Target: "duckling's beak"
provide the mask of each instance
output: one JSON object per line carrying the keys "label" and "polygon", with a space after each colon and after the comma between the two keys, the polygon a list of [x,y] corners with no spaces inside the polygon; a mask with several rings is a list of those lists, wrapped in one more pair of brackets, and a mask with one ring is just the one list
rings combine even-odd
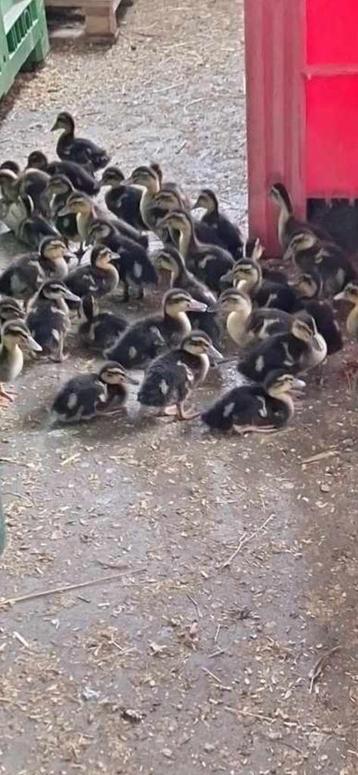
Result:
{"label": "duckling's beak", "polygon": [[193,299],[188,306],[188,311],[193,312],[205,312],[207,309],[207,304],[198,301]]}
{"label": "duckling's beak", "polygon": [[42,351],[42,347],[36,341],[33,337],[29,335],[27,338],[26,342],[28,349],[34,352],[40,352]]}
{"label": "duckling's beak", "polygon": [[215,362],[219,362],[223,360],[225,358],[224,357],[220,351],[211,344],[208,350],[208,354]]}
{"label": "duckling's beak", "polygon": [[220,286],[222,286],[225,284],[223,283],[229,282],[233,280],[234,275],[232,270],[228,270],[228,272],[221,276],[220,281]]}
{"label": "duckling's beak", "polygon": [[128,374],[126,374],[126,381],[130,384],[137,386],[140,384],[140,381],[135,379]]}
{"label": "duckling's beak", "polygon": [[289,244],[288,246],[283,254],[282,259],[284,262],[293,258],[293,251],[291,246]]}
{"label": "duckling's beak", "polygon": [[65,206],[58,212],[58,216],[63,216],[70,215],[72,214],[72,210],[69,207]]}
{"label": "duckling's beak", "polygon": [[200,198],[198,198],[195,203],[191,206],[191,210],[194,210],[203,207],[203,206],[200,202]]}
{"label": "duckling's beak", "polygon": [[292,382],[292,390],[294,391],[301,392],[306,387],[306,383],[305,381],[298,378],[295,378]]}
{"label": "duckling's beak", "polygon": [[66,301],[69,301],[75,303],[81,303],[81,298],[68,289],[67,288],[66,292],[63,297]]}
{"label": "duckling's beak", "polygon": [[60,124],[59,126],[57,119],[52,127],[51,127],[50,131],[52,132],[56,131],[61,128],[62,128]]}
{"label": "duckling's beak", "polygon": [[335,301],[336,300],[345,300],[345,293],[346,292],[342,291],[341,292],[337,294],[333,297]]}

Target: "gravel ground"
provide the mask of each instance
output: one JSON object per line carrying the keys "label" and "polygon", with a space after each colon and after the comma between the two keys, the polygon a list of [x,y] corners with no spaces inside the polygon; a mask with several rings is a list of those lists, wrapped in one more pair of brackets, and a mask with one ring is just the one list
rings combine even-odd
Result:
{"label": "gravel ground", "polygon": [[[357,709],[357,530],[356,515],[357,401],[347,387],[340,354],[332,358],[319,385],[313,374],[292,426],[277,436],[239,439],[210,437],[197,421],[183,424],[110,417],[79,428],[49,429],[46,413],[58,385],[75,370],[90,368],[91,357],[74,346],[71,358],[61,366],[45,363],[26,369],[18,384],[17,404],[1,412],[0,450],[9,539],[0,570],[0,587],[3,600],[112,576],[115,580],[2,606],[0,624],[0,771],[9,775],[64,775],[77,773],[119,775],[196,775],[204,771],[232,775],[356,774],[358,770]],[[214,182],[224,206],[245,225],[245,133],[241,4],[235,1],[139,0],[127,14],[117,46],[108,50],[78,46],[53,50],[44,69],[34,78],[22,77],[19,93],[0,130],[0,156],[25,159],[29,150],[40,147],[53,154],[54,138],[47,132],[59,108],[74,110],[84,132],[102,141],[125,171],[154,158],[161,161],[168,176],[178,178],[193,196],[201,185]],[[235,377],[229,369],[212,375],[196,395],[197,404],[205,404]],[[2,266],[13,251],[12,239],[2,238]],[[153,309],[158,300],[150,299],[145,307]]]}

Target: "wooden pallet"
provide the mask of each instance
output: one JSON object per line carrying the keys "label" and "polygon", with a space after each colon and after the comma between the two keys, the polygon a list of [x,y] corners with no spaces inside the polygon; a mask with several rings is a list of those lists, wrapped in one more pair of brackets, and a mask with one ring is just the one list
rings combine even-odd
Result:
{"label": "wooden pallet", "polygon": [[[118,34],[118,27],[116,15],[117,9],[123,0],[45,0],[45,6],[53,8],[80,8],[85,18],[85,33],[93,40],[114,40]],[[126,0],[127,5],[129,0]]]}

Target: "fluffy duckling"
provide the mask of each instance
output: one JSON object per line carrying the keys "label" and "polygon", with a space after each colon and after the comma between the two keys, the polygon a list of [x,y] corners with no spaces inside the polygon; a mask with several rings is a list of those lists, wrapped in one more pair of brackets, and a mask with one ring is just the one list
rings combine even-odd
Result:
{"label": "fluffy duckling", "polygon": [[119,363],[109,361],[104,364],[98,372],[78,375],[66,382],[57,395],[52,406],[52,416],[54,420],[66,423],[72,423],[91,419],[114,403],[118,406],[124,406],[127,400],[128,392],[127,384],[139,384],[125,370]]}
{"label": "fluffy duckling", "polygon": [[25,304],[33,295],[37,291],[39,283],[44,280],[46,276],[56,279],[63,279],[66,275],[68,270],[67,263],[64,257],[66,249],[65,245],[57,236],[45,238],[41,243],[39,254],[27,254],[15,260],[8,268],[4,270],[0,276],[0,293],[12,297],[24,300]]}
{"label": "fluffy duckling", "polygon": [[78,305],[81,299],[73,293],[61,281],[49,280],[44,283],[31,301],[29,311],[26,322],[32,335],[41,346],[42,352],[57,362],[61,362],[65,359],[64,350],[65,339],[71,327],[67,301]]}
{"label": "fluffy duckling", "polygon": [[271,187],[270,194],[271,197],[279,207],[278,230],[278,238],[282,247],[286,249],[293,236],[298,232],[305,232],[313,234],[320,238],[329,240],[330,238],[327,232],[318,226],[301,220],[295,217],[291,198],[284,184],[280,183],[276,183]]}
{"label": "fluffy duckling", "polygon": [[19,173],[15,173],[12,169],[1,167],[0,170],[0,186],[2,198],[5,203],[9,205],[17,201],[19,194]]}
{"label": "fluffy duckling", "polygon": [[202,218],[202,222],[217,231],[220,240],[224,247],[230,252],[235,258],[238,252],[241,254],[243,246],[243,239],[240,229],[230,221],[228,217],[223,214],[219,209],[219,202],[214,192],[210,189],[203,188],[200,192],[197,200],[192,209],[202,208],[206,210]]}
{"label": "fluffy duckling", "polygon": [[[182,210],[182,200],[176,191],[170,189],[162,188],[153,198],[150,210],[156,221],[155,232],[164,244],[173,244],[177,247],[179,245],[180,233],[173,228],[169,229],[159,228],[158,224],[169,212]],[[193,223],[195,235],[199,242],[216,245],[225,248],[225,245],[221,239],[217,229],[204,222],[193,219]]]}
{"label": "fluffy duckling", "polygon": [[354,306],[348,315],[346,322],[346,326],[349,336],[358,339],[358,281],[351,282],[346,285],[346,287],[340,293],[335,295],[335,300],[345,300]]}
{"label": "fluffy duckling", "polygon": [[152,207],[154,196],[160,192],[160,180],[156,171],[150,167],[146,166],[139,166],[133,170],[129,178],[125,181],[126,185],[140,187],[142,191],[140,202],[140,214],[143,222],[147,229],[151,230],[155,229],[157,218],[155,211]]}
{"label": "fluffy duckling", "polygon": [[93,223],[89,231],[89,239],[96,244],[100,243],[105,245],[117,254],[117,258],[112,262],[119,274],[119,279],[123,289],[123,301],[129,301],[129,291],[130,287],[136,289],[138,299],[143,298],[144,292],[144,288],[150,286],[156,286],[158,280],[156,270],[148,256],[146,248],[121,234],[117,232],[113,225],[105,220],[97,219]]}
{"label": "fluffy duckling", "polygon": [[11,320],[22,319],[25,317],[25,313],[22,307],[16,299],[9,297],[3,297],[0,301],[0,328],[6,321]]}
{"label": "fluffy duckling", "polygon": [[253,306],[251,298],[244,292],[236,288],[229,288],[221,294],[218,300],[217,307],[219,311],[227,315],[226,324],[227,331],[230,337],[235,343],[241,347],[245,347],[249,344],[257,340],[261,341],[280,332],[289,330],[291,324],[292,318],[290,314],[278,309],[270,308],[261,308],[253,310]]}
{"label": "fluffy duckling", "polygon": [[233,431],[242,434],[248,432],[271,432],[286,427],[293,417],[294,413],[293,391],[305,388],[305,383],[284,370],[275,370],[269,372],[261,385],[247,385],[234,388],[227,392],[202,414],[202,419],[212,430]]}
{"label": "fluffy duckling", "polygon": [[223,281],[231,281],[235,287],[252,297],[255,303],[260,307],[273,307],[288,312],[292,311],[295,307],[297,299],[294,289],[287,282],[282,283],[263,278],[261,265],[253,258],[249,259],[245,258],[236,262],[232,269],[223,276]]}
{"label": "fluffy duckling", "polygon": [[37,150],[30,153],[27,160],[27,167],[41,170],[51,176],[64,175],[72,184],[73,188],[92,196],[96,195],[100,189],[100,185],[98,181],[81,166],[75,162],[65,161],[58,161],[49,162],[46,156],[42,151]]}
{"label": "fluffy duckling", "polygon": [[160,411],[165,414],[175,414],[181,421],[195,417],[195,413],[185,410],[184,404],[194,387],[204,381],[210,366],[210,357],[218,360],[222,360],[222,355],[213,345],[207,334],[199,330],[192,332],[183,338],[179,347],[155,359],[149,366],[138,394],[138,400],[142,406]]}
{"label": "fluffy duckling", "polygon": [[355,280],[357,274],[349,259],[342,248],[332,242],[321,240],[311,233],[299,232],[293,237],[288,246],[284,258],[292,258],[294,263],[299,270],[304,273],[309,273],[318,274],[321,280],[323,290],[324,294],[330,296],[340,292],[348,282]]}
{"label": "fluffy duckling", "polygon": [[322,282],[318,274],[304,274],[300,276],[293,286],[298,297],[297,309],[303,309],[314,318],[316,323],[318,332],[322,335],[326,342],[327,346],[327,354],[330,355],[341,350],[343,346],[343,342],[341,330],[333,309],[329,303],[318,299],[321,290]]}
{"label": "fluffy duckling", "polygon": [[89,294],[99,297],[112,293],[117,287],[119,280],[119,275],[117,270],[113,263],[115,256],[107,246],[98,244],[91,249],[90,265],[86,265],[78,268],[69,273],[66,279],[66,285],[75,295],[81,298]]}
{"label": "fluffy duckling", "polygon": [[119,218],[129,224],[138,231],[146,230],[147,228],[140,214],[140,203],[142,195],[141,189],[135,186],[126,185],[124,175],[118,167],[112,166],[106,168],[103,173],[100,186],[109,188],[105,195],[105,201],[107,208]]}
{"label": "fluffy duckling", "polygon": [[[95,299],[90,293],[82,299],[82,310],[85,317],[86,321],[81,324],[79,330],[80,335],[90,344],[101,351],[107,348],[111,348],[119,338],[120,336],[128,326],[128,322],[124,317],[108,311],[100,311]],[[1,313],[1,304],[0,306],[0,315]]]}
{"label": "fluffy duckling", "polygon": [[83,245],[89,243],[89,231],[94,222],[99,219],[107,222],[114,227],[119,234],[146,247],[148,243],[146,235],[142,235],[135,230],[132,226],[118,219],[111,213],[98,206],[90,197],[80,192],[74,191],[70,195],[64,208],[57,214],[63,216],[73,213],[77,216],[77,228],[79,236]]}
{"label": "fluffy duckling", "polygon": [[75,123],[73,117],[69,112],[64,111],[59,113],[51,131],[63,130],[57,143],[56,150],[57,154],[61,160],[74,162],[88,169],[90,172],[98,170],[106,166],[110,162],[110,157],[107,152],[92,141],[87,139],[75,137]]}
{"label": "fluffy duckling", "polygon": [[180,233],[179,242],[179,251],[184,258],[189,269],[193,271],[199,278],[205,282],[210,289],[219,292],[220,290],[220,278],[231,269],[234,262],[230,253],[218,245],[206,244],[200,242],[195,235],[194,224],[191,215],[183,210],[169,212],[158,224],[159,228],[169,228],[169,231],[176,230]]}
{"label": "fluffy duckling", "polygon": [[165,294],[162,304],[162,313],[158,315],[153,315],[138,321],[129,326],[124,333],[112,348],[105,351],[105,356],[121,363],[126,367],[139,367],[155,357],[165,344],[169,346],[175,346],[182,337],[191,332],[191,325],[187,313],[205,311],[206,305],[193,299],[188,292],[174,288]]}
{"label": "fluffy duckling", "polygon": [[316,324],[313,318],[305,312],[301,312],[299,316],[293,318],[289,332],[277,334],[253,346],[243,360],[238,364],[238,372],[250,379],[262,383],[271,370],[278,369],[283,369],[289,373],[294,374],[319,365],[325,360],[327,353],[327,345],[322,336],[318,334]]}
{"label": "fluffy duckling", "polygon": [[[173,246],[168,246],[156,252],[153,258],[154,263],[159,270],[164,270],[170,272],[171,277],[170,282],[171,287],[181,288],[189,292],[194,299],[207,305],[209,308],[216,304],[216,297],[205,284],[201,282],[191,273],[186,268],[184,260],[177,249]],[[188,314],[192,328],[198,328],[206,332],[210,337],[215,345],[219,343],[221,331],[214,312],[210,310],[203,312],[190,312]]]}
{"label": "fluffy duckling", "polygon": [[78,233],[77,222],[77,217],[75,214],[59,215],[59,213],[66,207],[69,197],[75,190],[70,180],[65,175],[59,174],[54,174],[49,182],[47,191],[50,199],[52,214],[56,228],[65,239],[75,242],[80,242],[80,237]]}
{"label": "fluffy duckling", "polygon": [[41,346],[32,336],[27,326],[23,320],[17,319],[15,320],[9,320],[4,323],[1,329],[0,358],[0,396],[10,401],[14,400],[13,395],[3,387],[3,383],[11,383],[15,381],[22,371],[24,362],[23,349],[27,349],[36,353],[41,351]]}
{"label": "fluffy duckling", "polygon": [[160,186],[160,189],[164,189],[169,190],[175,193],[178,197],[181,203],[180,206],[184,209],[190,209],[190,201],[187,195],[182,189],[176,182],[164,179],[163,171],[161,165],[157,162],[152,162],[149,167],[157,174]]}
{"label": "fluffy duckling", "polygon": [[50,236],[61,237],[55,227],[46,220],[40,213],[35,210],[34,204],[30,196],[18,197],[24,208],[26,214],[24,218],[19,224],[16,230],[16,234],[17,238],[32,248],[36,250],[44,238]]}
{"label": "fluffy duckling", "polygon": [[9,169],[17,175],[19,175],[21,171],[20,165],[15,161],[13,160],[6,160],[0,164],[0,169]]}

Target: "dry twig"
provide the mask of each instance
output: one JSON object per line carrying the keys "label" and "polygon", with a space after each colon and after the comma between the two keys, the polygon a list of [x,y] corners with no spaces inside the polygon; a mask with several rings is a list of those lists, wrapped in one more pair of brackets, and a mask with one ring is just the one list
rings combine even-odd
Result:
{"label": "dry twig", "polygon": [[271,514],[266,519],[261,526],[260,526],[251,534],[247,536],[245,535],[241,538],[238,545],[234,551],[230,556],[220,567],[222,569],[230,566],[232,562],[240,551],[244,545],[250,541],[260,533],[273,518],[275,514]]}

